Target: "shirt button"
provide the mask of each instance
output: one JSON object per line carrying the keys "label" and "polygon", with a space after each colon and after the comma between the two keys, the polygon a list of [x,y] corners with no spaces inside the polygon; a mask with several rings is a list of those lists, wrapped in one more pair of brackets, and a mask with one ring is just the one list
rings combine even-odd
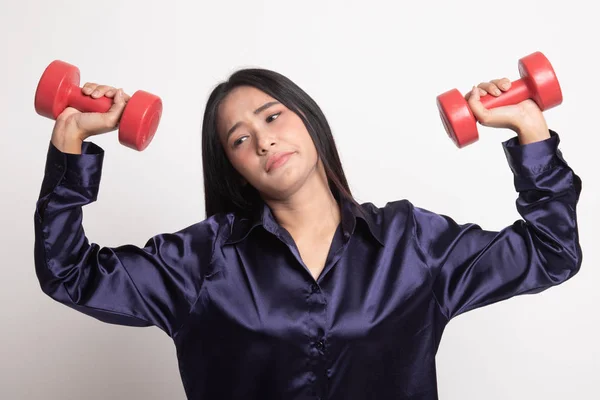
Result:
{"label": "shirt button", "polygon": [[312,286],[311,284],[311,289],[312,293],[318,293],[320,290],[319,286],[317,284],[313,284]]}
{"label": "shirt button", "polygon": [[316,348],[319,350],[323,350],[324,346],[324,343],[322,341],[318,341],[317,343],[316,341]]}

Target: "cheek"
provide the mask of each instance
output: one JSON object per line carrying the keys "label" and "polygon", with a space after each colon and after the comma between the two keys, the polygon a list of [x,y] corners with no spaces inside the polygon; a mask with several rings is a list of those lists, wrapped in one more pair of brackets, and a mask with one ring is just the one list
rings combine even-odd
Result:
{"label": "cheek", "polygon": [[317,155],[317,151],[314,143],[310,135],[304,126],[303,124],[302,127],[300,131],[302,134],[301,145],[304,150],[305,154],[307,154],[311,159],[315,159],[316,161]]}
{"label": "cheek", "polygon": [[250,180],[253,171],[257,168],[256,161],[255,157],[243,151],[239,151],[234,154],[229,155],[229,159],[232,165],[237,171],[240,175],[242,175],[245,179]]}
{"label": "cheek", "polygon": [[314,145],[313,141],[306,127],[300,118],[298,116],[293,122],[288,130],[285,131],[290,134],[285,138],[291,142],[289,143],[294,143],[303,149],[304,153],[309,154],[316,154],[316,149]]}
{"label": "cheek", "polygon": [[243,172],[246,168],[247,170],[247,163],[246,159],[241,152],[237,152],[239,153],[229,155],[229,159],[234,168],[240,172]]}

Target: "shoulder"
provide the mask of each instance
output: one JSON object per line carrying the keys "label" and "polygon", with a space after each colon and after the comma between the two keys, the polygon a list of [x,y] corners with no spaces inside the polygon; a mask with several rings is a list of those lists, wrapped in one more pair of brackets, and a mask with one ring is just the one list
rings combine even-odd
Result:
{"label": "shoulder", "polygon": [[361,208],[365,214],[368,222],[383,229],[392,225],[396,226],[401,225],[407,226],[409,225],[418,230],[444,226],[446,227],[456,225],[456,223],[451,217],[417,205],[408,199],[400,199],[389,201],[380,207],[370,202],[361,203]]}
{"label": "shoulder", "polygon": [[378,206],[371,202],[367,202],[360,204],[361,210],[375,222],[378,223],[385,223],[386,221],[406,218],[412,214],[415,207],[411,201],[407,199],[397,199],[399,200],[388,201],[384,205]]}
{"label": "shoulder", "polygon": [[390,201],[381,206],[378,206],[371,202],[367,202],[360,204],[360,212],[356,215],[357,219],[365,221],[368,226],[371,233],[382,243],[391,237],[401,237],[406,232],[412,230],[412,211],[414,207],[410,201],[406,199]]}
{"label": "shoulder", "polygon": [[189,243],[193,245],[207,244],[211,244],[222,239],[223,237],[227,238],[234,220],[234,216],[230,213],[224,214],[217,214],[190,224],[176,231],[169,234],[162,234],[169,237],[174,240],[181,240]]}

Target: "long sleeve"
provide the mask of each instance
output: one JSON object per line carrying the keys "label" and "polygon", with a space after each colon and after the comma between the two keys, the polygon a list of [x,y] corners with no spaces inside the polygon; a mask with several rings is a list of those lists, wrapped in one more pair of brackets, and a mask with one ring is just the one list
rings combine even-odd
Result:
{"label": "long sleeve", "polygon": [[[101,176],[104,152],[100,147],[90,142],[84,142],[81,155],[62,153],[50,142],[47,156],[45,172],[34,216],[35,237],[34,254],[36,272],[42,291],[55,300],[72,308],[107,323],[131,326],[156,326],[172,336],[188,315],[193,304],[197,298],[212,254],[213,243],[219,226],[208,220],[192,225],[178,232],[157,235],[148,240],[143,248],[132,245],[123,245],[115,248],[105,247],[89,242],[82,225],[82,207],[97,200]],[[119,221],[107,219],[107,224],[119,227]]]}
{"label": "long sleeve", "polygon": [[432,273],[433,281],[432,291],[442,312],[448,320],[464,312],[522,294],[538,293],[568,280],[579,271],[582,261],[582,252],[579,241],[576,208],[581,190],[581,180],[567,164],[558,148],[560,140],[556,132],[550,131],[551,137],[545,140],[521,146],[516,136],[503,143],[503,148],[514,178],[514,185],[518,194],[516,206],[521,218],[500,231],[488,231],[473,223],[457,224],[452,218],[413,206],[413,217],[416,239]]}

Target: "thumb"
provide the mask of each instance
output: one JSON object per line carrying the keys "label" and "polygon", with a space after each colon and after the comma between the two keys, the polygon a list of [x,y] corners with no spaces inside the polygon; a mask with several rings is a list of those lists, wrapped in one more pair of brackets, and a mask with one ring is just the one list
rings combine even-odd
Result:
{"label": "thumb", "polygon": [[72,107],[67,107],[57,116],[56,120],[59,121],[64,121],[68,119],[71,115],[79,114],[80,112],[76,109]]}
{"label": "thumb", "polygon": [[491,109],[486,108],[482,103],[480,99],[480,92],[477,87],[473,87],[473,90],[469,93],[468,104],[473,114],[479,123],[484,126],[498,128],[512,128],[515,119],[518,112],[518,107],[512,106],[504,106]]}
{"label": "thumb", "polygon": [[493,116],[490,110],[486,108],[482,103],[480,99],[480,90],[474,86],[468,96],[467,100],[470,108],[476,119],[483,125],[488,125],[493,124]]}
{"label": "thumb", "polygon": [[126,105],[130,97],[125,94],[122,89],[118,89],[113,99],[113,104],[105,114],[105,117],[107,121],[109,126],[117,126],[122,115]]}

